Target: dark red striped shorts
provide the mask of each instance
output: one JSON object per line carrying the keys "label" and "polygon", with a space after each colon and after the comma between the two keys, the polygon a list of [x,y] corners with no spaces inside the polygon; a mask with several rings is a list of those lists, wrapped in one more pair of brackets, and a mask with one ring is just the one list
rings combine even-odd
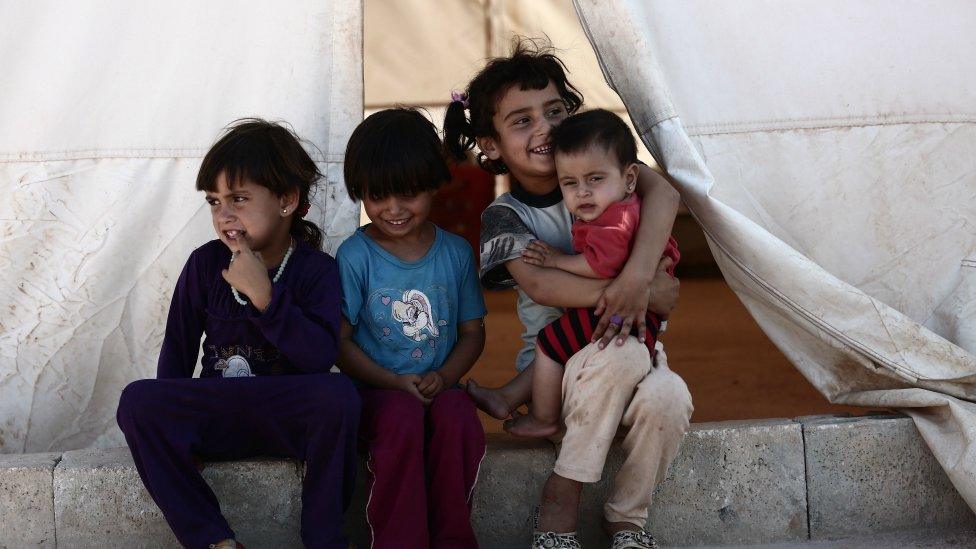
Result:
{"label": "dark red striped shorts", "polygon": [[[548,357],[561,364],[565,365],[569,358],[589,343],[599,319],[596,316],[591,308],[575,308],[569,309],[558,319],[549,324],[538,334],[537,345]],[[660,316],[649,312],[646,317],[647,336],[645,342],[653,358],[654,346],[658,336],[662,320]],[[636,327],[631,330],[631,335],[638,336]]]}

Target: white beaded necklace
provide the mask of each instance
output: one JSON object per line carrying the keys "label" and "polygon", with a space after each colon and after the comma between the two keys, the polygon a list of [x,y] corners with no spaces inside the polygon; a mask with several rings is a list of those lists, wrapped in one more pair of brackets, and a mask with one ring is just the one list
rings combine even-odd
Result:
{"label": "white beaded necklace", "polygon": [[[291,239],[290,244],[275,275],[272,280],[272,284],[277,283],[282,275],[286,265],[295,247],[295,243],[294,239]],[[236,302],[243,306],[248,305],[248,301],[244,300],[240,295],[237,289],[232,286],[231,288],[233,296]],[[233,262],[234,256],[232,256],[231,262]]]}

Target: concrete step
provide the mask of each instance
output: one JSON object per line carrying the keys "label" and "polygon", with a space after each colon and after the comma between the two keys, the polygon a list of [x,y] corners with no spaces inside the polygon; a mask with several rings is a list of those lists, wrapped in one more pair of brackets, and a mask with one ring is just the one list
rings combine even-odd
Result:
{"label": "concrete step", "polygon": [[[976,530],[948,531],[927,529],[851,537],[833,540],[812,540],[751,545],[722,546],[726,549],[924,549],[959,549],[976,548]],[[699,546],[703,549],[711,546]]]}
{"label": "concrete step", "polygon": [[[693,424],[665,481],[658,486],[650,515],[650,529],[663,545],[702,546],[788,543],[783,547],[846,547],[817,540],[880,539],[877,534],[935,528],[947,532],[976,528],[976,518],[955,491],[907,417],[888,415],[851,418],[819,417]],[[140,482],[127,449],[66,451],[62,454],[0,455],[0,547],[147,547],[176,546],[175,539]],[[220,498],[226,517],[249,548],[298,546],[301,468],[295,462],[257,459],[209,464],[203,474]],[[473,522],[482,548],[526,547],[531,533],[530,514],[555,459],[555,448],[547,443],[491,437],[474,496]],[[601,506],[622,456],[619,448],[612,449],[605,479],[585,489],[580,530],[586,547],[604,547],[608,544],[599,527]],[[367,497],[363,474],[347,518],[350,539],[364,547],[368,533],[363,511]]]}

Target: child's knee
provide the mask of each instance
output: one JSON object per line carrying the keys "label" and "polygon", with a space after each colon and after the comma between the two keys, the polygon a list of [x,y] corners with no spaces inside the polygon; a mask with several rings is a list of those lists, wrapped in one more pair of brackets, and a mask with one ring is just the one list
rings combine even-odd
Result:
{"label": "child's knee", "polygon": [[307,382],[312,386],[312,399],[321,405],[324,413],[341,415],[343,417],[358,417],[362,406],[361,398],[355,386],[349,378],[342,374],[316,374],[308,377]]}
{"label": "child's knee", "polygon": [[374,407],[370,412],[372,427],[377,432],[377,444],[400,446],[413,444],[418,441],[422,445],[425,435],[425,410],[423,404],[415,397],[405,392],[389,390],[380,403],[367,399],[366,406]]}
{"label": "child's knee", "polygon": [[133,381],[124,388],[120,396],[117,412],[117,421],[123,432],[144,416],[145,410],[152,408],[156,397],[156,380],[150,379]]}
{"label": "child's knee", "polygon": [[634,396],[633,404],[647,416],[653,417],[672,422],[678,426],[687,425],[693,411],[692,397],[684,381],[676,374],[668,370],[657,370],[643,382],[642,382]]}

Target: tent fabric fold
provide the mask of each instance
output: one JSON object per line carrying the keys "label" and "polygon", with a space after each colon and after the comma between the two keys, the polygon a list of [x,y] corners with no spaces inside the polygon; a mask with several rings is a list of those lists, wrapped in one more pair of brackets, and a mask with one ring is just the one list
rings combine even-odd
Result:
{"label": "tent fabric fold", "polygon": [[607,79],[624,102],[645,145],[668,174],[703,231],[727,281],[769,337],[813,385],[833,403],[896,408],[908,414],[964,499],[976,511],[976,254],[976,115],[970,91],[976,88],[976,55],[959,47],[972,42],[976,8],[964,2],[943,1],[934,6],[898,1],[771,3],[753,0],[724,5],[701,1],[574,0],[574,5]]}
{"label": "tent fabric fold", "polygon": [[130,381],[153,376],[173,287],[190,251],[215,237],[207,207],[194,185],[199,162],[222,128],[238,118],[254,116],[291,123],[324,174],[308,217],[324,228],[329,252],[358,226],[359,207],[347,198],[342,177],[342,160],[347,137],[362,118],[362,16],[360,3],[303,0],[275,6],[255,1],[136,3],[113,0],[94,3],[8,2],[0,5],[0,247],[0,453],[49,451],[121,444],[122,438],[114,422],[120,390]]}

